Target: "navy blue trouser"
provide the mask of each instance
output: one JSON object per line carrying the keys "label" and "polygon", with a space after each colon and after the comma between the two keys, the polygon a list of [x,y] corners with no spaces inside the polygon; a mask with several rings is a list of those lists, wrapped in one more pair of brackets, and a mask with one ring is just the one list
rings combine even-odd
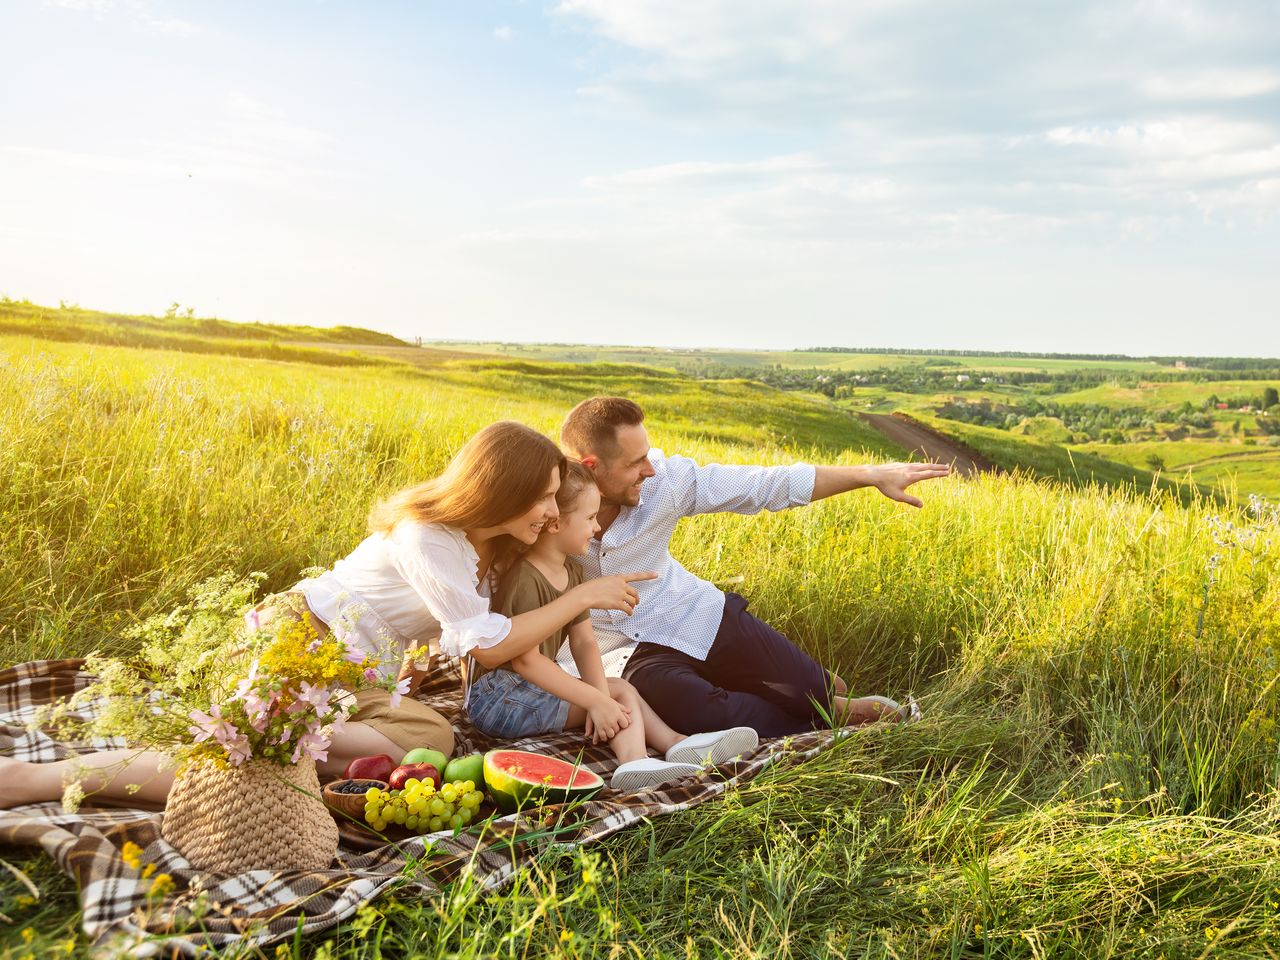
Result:
{"label": "navy blue trouser", "polygon": [[726,593],[725,611],[718,631],[705,662],[662,645],[639,642],[623,674],[655,711],[676,731],[689,734],[747,725],[764,738],[805,732],[825,725],[814,704],[829,712],[830,696],[828,673],[782,634],[746,611],[747,601],[738,594]]}

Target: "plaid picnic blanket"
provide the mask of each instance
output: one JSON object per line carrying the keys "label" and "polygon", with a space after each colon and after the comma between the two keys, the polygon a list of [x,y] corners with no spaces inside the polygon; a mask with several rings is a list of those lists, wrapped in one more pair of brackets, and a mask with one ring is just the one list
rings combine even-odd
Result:
{"label": "plaid picnic blanket", "polygon": [[[680,811],[722,795],[732,785],[750,779],[783,754],[797,760],[811,755],[830,743],[830,732],[790,737],[785,746],[768,740],[748,757],[663,789],[622,796],[606,789],[557,822],[554,808],[499,818],[482,832],[399,841],[368,852],[342,846],[330,869],[317,871],[253,871],[235,875],[199,873],[160,834],[161,810],[83,805],[75,815],[64,812],[58,801],[0,810],[0,846],[34,846],[42,849],[79,883],[84,931],[96,947],[143,956],[167,953],[190,955],[247,939],[263,946],[296,934],[321,931],[352,915],[359,906],[393,887],[400,896],[432,896],[465,870],[484,889],[498,890],[522,867],[549,847],[594,842],[643,820]],[[0,754],[42,763],[125,743],[63,743],[25,726],[38,706],[66,697],[92,682],[78,660],[28,662],[0,670]],[[454,727],[458,754],[508,746],[576,760],[607,779],[616,762],[607,747],[585,744],[581,734],[555,734],[500,744],[470,726],[460,702],[460,675],[455,661],[437,657],[429,679],[415,695],[447,717]],[[121,851],[129,841],[141,848],[146,866],[140,870],[128,864]],[[166,873],[174,880],[174,891],[163,897],[154,896],[154,875]]]}

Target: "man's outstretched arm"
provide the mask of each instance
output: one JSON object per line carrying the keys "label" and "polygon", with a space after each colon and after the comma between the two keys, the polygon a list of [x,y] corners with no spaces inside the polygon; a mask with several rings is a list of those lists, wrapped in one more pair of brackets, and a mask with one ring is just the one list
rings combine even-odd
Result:
{"label": "man's outstretched arm", "polygon": [[919,481],[947,476],[950,472],[950,466],[946,464],[928,463],[887,463],[853,466],[815,466],[814,487],[811,500],[815,501],[864,487],[875,487],[883,494],[891,499],[917,507],[924,506],[922,501],[906,492],[906,488]]}

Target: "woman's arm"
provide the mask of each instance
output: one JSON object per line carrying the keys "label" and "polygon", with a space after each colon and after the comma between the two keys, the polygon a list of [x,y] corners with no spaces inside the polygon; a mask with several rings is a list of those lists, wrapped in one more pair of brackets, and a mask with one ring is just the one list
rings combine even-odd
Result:
{"label": "woman's arm", "polygon": [[473,648],[468,652],[476,661],[487,668],[495,667],[535,649],[545,640],[584,612],[593,609],[621,610],[630,615],[639,601],[638,593],[628,583],[656,578],[656,573],[646,572],[601,577],[587,581],[567,591],[553,602],[511,617],[511,630],[502,640],[491,646]]}

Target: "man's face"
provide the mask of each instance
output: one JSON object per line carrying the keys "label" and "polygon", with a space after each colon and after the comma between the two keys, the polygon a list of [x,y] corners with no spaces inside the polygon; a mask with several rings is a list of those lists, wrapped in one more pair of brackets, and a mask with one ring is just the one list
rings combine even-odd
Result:
{"label": "man's face", "polygon": [[603,502],[624,506],[636,506],[640,501],[641,484],[646,479],[656,474],[648,459],[649,445],[646,432],[642,424],[619,427],[616,436],[617,449],[611,457],[596,455],[584,459],[584,463],[594,459],[595,464],[588,464],[594,472]]}

